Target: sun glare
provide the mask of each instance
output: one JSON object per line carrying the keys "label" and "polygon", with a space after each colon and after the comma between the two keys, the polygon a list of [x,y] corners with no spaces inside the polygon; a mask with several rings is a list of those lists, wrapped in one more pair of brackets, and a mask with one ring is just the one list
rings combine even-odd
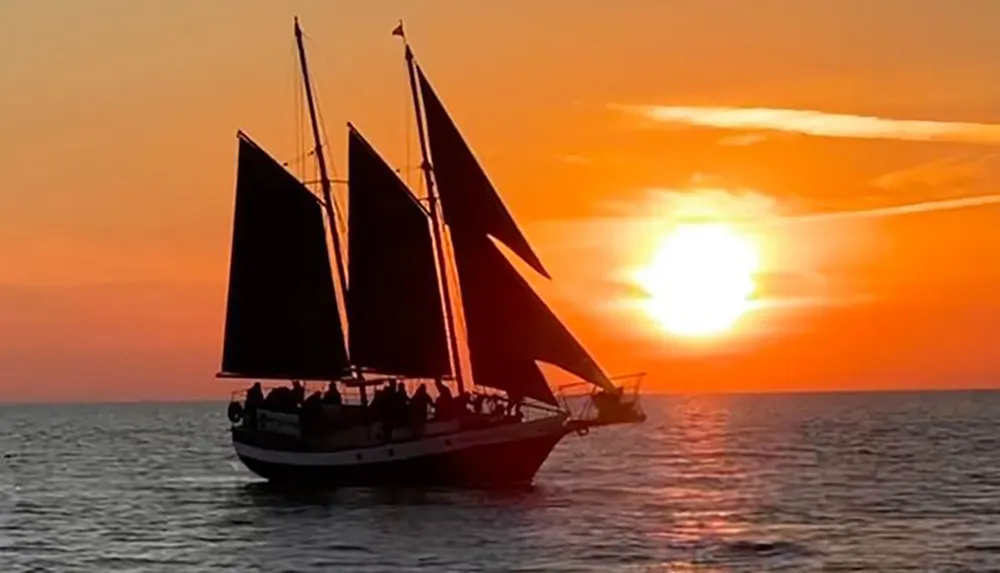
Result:
{"label": "sun glare", "polygon": [[759,254],[755,242],[725,224],[682,224],[663,240],[650,263],[637,273],[638,284],[647,292],[646,311],[667,331],[678,335],[704,336],[729,330],[750,307],[750,298],[755,289],[754,274],[759,266]]}

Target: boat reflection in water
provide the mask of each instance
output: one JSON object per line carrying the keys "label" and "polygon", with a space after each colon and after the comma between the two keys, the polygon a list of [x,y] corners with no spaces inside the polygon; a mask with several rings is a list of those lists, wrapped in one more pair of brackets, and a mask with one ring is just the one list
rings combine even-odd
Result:
{"label": "boat reflection in water", "polygon": [[[295,28],[323,195],[319,198],[249,137],[239,132],[236,197],[221,377],[263,380],[293,380],[293,386],[264,391],[258,383],[233,398],[229,410],[235,451],[249,469],[270,480],[281,483],[502,485],[529,484],[556,444],[569,433],[584,434],[596,426],[644,421],[638,402],[639,374],[613,382],[493,243],[498,240],[543,277],[547,273],[432,88],[407,43],[405,52],[418,127],[427,197],[417,198],[353,125],[348,126],[349,186],[346,266],[298,21]],[[553,393],[536,362],[553,364],[583,380],[591,391]],[[301,381],[325,381],[326,393],[309,391]],[[469,360],[464,366],[459,349],[459,317]],[[326,233],[330,233],[337,276],[331,269]],[[393,33],[403,37],[402,24]]]}

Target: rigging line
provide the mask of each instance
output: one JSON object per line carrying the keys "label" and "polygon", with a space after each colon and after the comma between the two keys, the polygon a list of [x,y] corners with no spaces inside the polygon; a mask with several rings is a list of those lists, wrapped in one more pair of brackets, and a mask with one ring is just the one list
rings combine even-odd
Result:
{"label": "rigging line", "polygon": [[[291,124],[293,128],[292,134],[294,149],[294,153],[293,158],[299,155],[297,130],[298,114],[298,94],[295,85],[295,75],[293,71],[294,68],[289,68],[286,72],[286,82],[291,82],[291,84],[286,84],[286,97],[289,90],[291,93],[291,98],[282,101],[283,112],[286,105],[291,105]],[[282,162],[281,164],[294,173],[300,181],[302,178],[302,173],[296,171],[295,159],[290,159]]]}
{"label": "rigging line", "polygon": [[[295,155],[290,159],[281,162],[282,166],[287,168],[291,172],[301,181],[305,179],[304,166],[304,142],[300,140],[304,133],[301,129],[302,119],[304,115],[302,106],[304,97],[298,76],[297,65],[286,69],[286,78],[285,93],[281,104],[282,110],[281,115],[287,117],[289,104],[291,103],[290,115],[292,116],[293,126],[292,138],[295,149]],[[288,50],[294,59],[295,55],[294,45]]]}
{"label": "rigging line", "polygon": [[[326,123],[323,117],[322,108],[319,95],[321,93],[315,81],[313,81],[314,96],[315,105],[323,141],[323,147],[324,151],[332,148],[328,134],[326,130]],[[330,195],[334,203],[334,211],[338,227],[338,233],[342,228],[346,233],[347,227],[347,222],[342,208],[336,208],[344,202],[339,200],[335,193]],[[333,158],[331,153],[328,157],[330,169],[333,179],[342,179],[336,167],[336,162]]]}
{"label": "rigging line", "polygon": [[292,77],[294,97],[293,108],[293,134],[295,150],[295,154],[293,158],[284,163],[293,170],[300,181],[305,180],[305,173],[300,160],[302,154],[300,130],[300,104],[301,100],[297,78],[297,74],[293,72]]}
{"label": "rigging line", "polygon": [[[334,203],[334,211],[338,226],[338,233],[341,228],[346,232],[347,228],[347,222],[344,215],[344,208],[337,208],[344,201],[339,201],[335,194],[331,192],[331,198]],[[323,148],[324,150],[332,148],[329,142],[329,138],[325,126],[325,121],[323,120],[322,109],[317,99],[315,104],[324,143]],[[329,159],[330,170],[333,176],[331,183],[333,179],[342,179],[340,176],[336,167],[336,162],[332,159],[332,153]],[[314,82],[314,91],[317,95],[319,92]]]}
{"label": "rigging line", "polygon": [[[320,97],[319,96],[320,92],[315,81],[313,83],[314,92],[316,95],[316,101],[315,103],[320,126],[321,133],[323,140],[323,146],[324,150],[331,149],[330,139],[326,130],[326,123],[323,117],[322,108],[321,104],[319,102]],[[327,157],[332,175],[336,178],[340,178],[336,165],[336,161],[333,157],[332,151]]]}
{"label": "rigging line", "polygon": [[[357,85],[347,81],[349,74],[343,74],[344,81],[337,86],[345,88],[356,96],[360,97],[362,101],[377,101],[378,94],[371,90],[367,89],[362,90]],[[311,52],[317,54],[321,62],[325,62],[330,68],[338,72],[337,75],[341,76],[339,67],[334,60],[327,57],[320,43],[316,41],[303,31],[303,37],[307,39],[314,48]],[[368,86],[370,84],[366,83],[362,85]]]}
{"label": "rigging line", "polygon": [[294,44],[290,50],[294,63],[292,69],[295,70],[292,75],[296,93],[295,106],[296,115],[295,120],[296,151],[298,158],[298,169],[301,179],[305,181],[306,175],[306,161],[308,154],[306,145],[305,112],[305,97],[302,83],[299,79],[298,67],[299,67],[297,50]]}
{"label": "rigging line", "polygon": [[[370,89],[359,89],[359,84],[349,81],[351,75],[341,72],[342,68],[321,49],[321,45],[303,31],[303,37],[310,42],[311,52],[318,55],[318,60],[334,71],[334,76],[341,80],[338,84],[338,89],[352,94],[363,102],[377,101],[379,94]],[[410,165],[411,141],[412,133],[411,122],[412,104],[407,96],[403,98],[406,105],[404,111],[405,123],[407,127],[405,149],[405,164]],[[412,189],[410,177],[403,181]],[[319,92],[314,80],[314,91]],[[367,82],[360,85],[369,86]],[[407,88],[404,94],[409,93]],[[325,131],[325,123],[322,127]],[[324,138],[328,138],[324,132]]]}
{"label": "rigging line", "polygon": [[[302,167],[309,158],[313,157],[314,153],[311,150],[298,153],[287,161],[281,162],[284,167],[295,168],[299,170],[296,174],[302,182],[306,182],[307,180],[304,173],[302,173]],[[315,183],[319,181],[308,181],[311,183]]]}
{"label": "rigging line", "polygon": [[[326,128],[326,123],[323,117],[321,101],[321,92],[315,77],[311,77],[310,80],[314,95],[314,105],[315,107],[322,139],[323,149],[324,151],[331,148],[330,141]],[[336,208],[343,202],[337,200],[336,194],[331,193],[337,227],[334,231],[341,234],[341,228],[346,231],[347,223],[341,208]],[[331,152],[331,154],[325,156],[334,179],[341,179]],[[302,37],[310,42],[310,53],[317,53],[315,46],[315,42],[307,33],[302,32]],[[323,52],[319,52],[321,57]]]}
{"label": "rigging line", "polygon": [[413,118],[411,116],[411,111],[412,104],[406,90],[402,90],[404,109],[404,132],[405,136],[404,147],[405,152],[404,163],[405,183],[408,188],[412,188],[411,175],[411,135]]}

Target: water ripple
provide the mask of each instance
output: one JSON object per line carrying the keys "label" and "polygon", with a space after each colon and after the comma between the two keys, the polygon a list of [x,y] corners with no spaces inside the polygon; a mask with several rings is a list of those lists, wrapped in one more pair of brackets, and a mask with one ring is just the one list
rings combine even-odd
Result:
{"label": "water ripple", "polygon": [[698,571],[994,571],[1000,568],[1000,393],[972,393],[674,397],[648,399],[649,421],[644,425],[593,432],[585,438],[570,437],[557,448],[530,489],[497,492],[436,489],[346,489],[329,492],[281,492],[258,481],[233,460],[221,405],[9,406],[0,415],[0,557],[6,571],[362,571]]}

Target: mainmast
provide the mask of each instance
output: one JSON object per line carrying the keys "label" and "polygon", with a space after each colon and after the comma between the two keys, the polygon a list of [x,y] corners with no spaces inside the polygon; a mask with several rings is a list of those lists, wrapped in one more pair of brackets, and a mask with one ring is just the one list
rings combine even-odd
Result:
{"label": "mainmast", "polygon": [[296,16],[294,23],[295,34],[307,101],[315,147],[314,151],[319,170],[321,187],[332,239],[339,284],[342,299],[346,301],[347,284],[339,233],[333,206],[332,191],[332,186],[327,169],[316,111],[303,41],[301,29]]}
{"label": "mainmast", "polygon": [[414,66],[414,56],[405,37],[402,21],[393,33],[403,38],[410,86],[415,110],[417,128],[422,159],[421,166],[427,190],[429,207],[435,239],[435,252],[444,302],[444,311],[446,319],[450,351],[453,364],[453,371],[459,393],[464,392],[464,378],[461,366],[455,321],[449,285],[444,247],[444,237],[443,226],[440,220],[438,201],[435,191],[431,164],[429,160],[423,119]]}

